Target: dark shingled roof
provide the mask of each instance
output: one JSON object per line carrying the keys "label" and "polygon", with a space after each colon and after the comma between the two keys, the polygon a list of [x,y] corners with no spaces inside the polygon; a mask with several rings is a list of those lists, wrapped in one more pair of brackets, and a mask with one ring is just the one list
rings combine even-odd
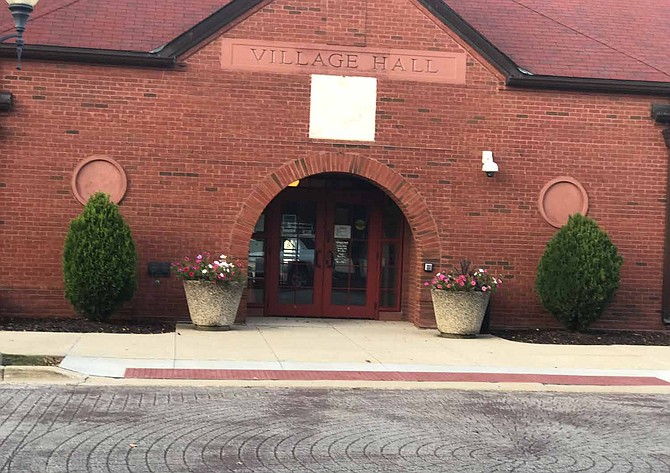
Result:
{"label": "dark shingled roof", "polygon": [[[436,0],[431,3],[442,1],[519,67],[535,75],[670,83],[670,59],[667,42],[670,37],[670,0]],[[154,0],[142,2],[126,0],[45,0],[37,5],[26,32],[26,44],[148,53],[157,50],[234,0],[201,0],[195,3],[181,0]],[[0,35],[11,32],[13,28],[10,15],[5,14],[0,17]],[[235,0],[244,8],[244,2],[255,3],[248,0]],[[415,8],[408,1],[407,8]]]}
{"label": "dark shingled roof", "polygon": [[534,74],[574,77],[670,82],[670,55],[667,50],[670,36],[670,1],[664,0],[445,0],[447,4],[520,67]]}

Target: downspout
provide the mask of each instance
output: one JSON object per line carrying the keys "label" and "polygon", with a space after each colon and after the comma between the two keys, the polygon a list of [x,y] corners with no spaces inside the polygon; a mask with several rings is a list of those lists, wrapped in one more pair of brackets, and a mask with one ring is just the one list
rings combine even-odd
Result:
{"label": "downspout", "polygon": [[[662,311],[662,319],[663,323],[670,325],[670,159],[668,159],[667,173],[666,178],[666,217],[665,232],[664,255],[663,278]],[[652,111],[651,116],[657,123],[665,125],[670,125],[670,105],[652,105]],[[670,128],[666,127],[662,132],[666,146],[670,149]]]}

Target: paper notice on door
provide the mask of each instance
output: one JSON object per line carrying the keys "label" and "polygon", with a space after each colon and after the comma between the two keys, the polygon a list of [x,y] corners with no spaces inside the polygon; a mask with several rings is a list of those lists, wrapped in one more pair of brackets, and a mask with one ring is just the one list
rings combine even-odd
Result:
{"label": "paper notice on door", "polygon": [[349,240],[335,240],[335,249],[334,256],[336,265],[348,265],[349,261]]}
{"label": "paper notice on door", "polygon": [[351,237],[351,226],[349,225],[335,225],[334,228],[334,238],[338,239],[350,239]]}

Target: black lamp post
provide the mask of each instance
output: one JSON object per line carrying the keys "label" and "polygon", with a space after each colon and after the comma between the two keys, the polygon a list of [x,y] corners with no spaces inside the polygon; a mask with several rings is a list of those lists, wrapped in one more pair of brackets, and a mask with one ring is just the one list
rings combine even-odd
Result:
{"label": "black lamp post", "polygon": [[0,37],[0,43],[1,43],[9,39],[16,38],[17,60],[17,69],[21,70],[21,57],[24,43],[23,38],[23,34],[29,17],[39,0],[6,0],[9,5],[9,9],[14,19],[16,31],[16,33]]}

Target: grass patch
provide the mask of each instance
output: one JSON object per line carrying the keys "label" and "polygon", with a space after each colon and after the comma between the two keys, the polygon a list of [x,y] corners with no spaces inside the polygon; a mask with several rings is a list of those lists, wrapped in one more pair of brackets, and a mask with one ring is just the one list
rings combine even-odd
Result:
{"label": "grass patch", "polygon": [[24,355],[2,354],[0,356],[0,365],[5,366],[57,366],[62,361],[63,357],[59,356],[31,355]]}

